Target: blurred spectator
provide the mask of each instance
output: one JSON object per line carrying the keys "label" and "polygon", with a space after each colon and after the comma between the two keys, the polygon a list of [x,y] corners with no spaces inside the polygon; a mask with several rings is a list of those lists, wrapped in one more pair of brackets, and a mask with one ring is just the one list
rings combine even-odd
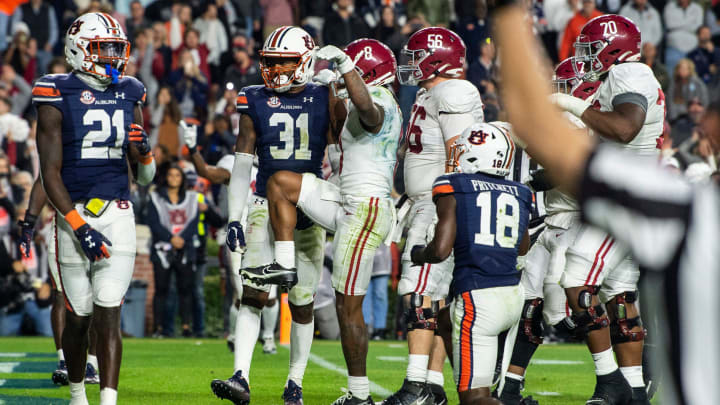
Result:
{"label": "blurred spectator", "polygon": [[157,94],[159,84],[152,71],[153,63],[155,56],[155,51],[154,46],[151,40],[153,33],[152,29],[148,28],[137,32],[136,38],[132,50],[131,58],[136,66],[137,70],[136,77],[145,85],[147,97],[148,105],[153,104]]}
{"label": "blurred spectator", "polygon": [[185,31],[192,21],[192,11],[191,6],[180,3],[174,3],[171,9],[172,15],[169,21],[165,23],[165,27],[170,48],[174,51],[178,50],[183,45],[183,41],[185,37]]}
{"label": "blurred spectator", "polygon": [[380,22],[375,29],[375,38],[388,46],[392,50],[396,57],[399,57],[401,50],[405,43],[406,39],[402,33],[395,14],[393,7],[387,6],[382,8]]}
{"label": "blurred spectator", "polygon": [[34,180],[33,176],[30,172],[22,170],[16,170],[12,175],[10,180],[11,186],[16,192],[15,200],[13,201],[16,206],[27,207],[29,203],[30,194]]}
{"label": "blurred spectator", "polygon": [[241,47],[235,47],[233,50],[233,62],[225,71],[224,77],[225,81],[233,85],[232,89],[238,91],[244,87],[251,85],[263,84],[258,62],[252,59],[248,52],[247,48]]}
{"label": "blurred spectator", "polygon": [[308,25],[313,27],[318,32],[322,32],[324,22],[324,18],[327,12],[330,8],[330,0],[315,0],[313,1],[299,1],[299,10],[301,25]]}
{"label": "blurred spectator", "polygon": [[261,27],[262,9],[260,6],[259,0],[232,0],[232,3],[235,7],[238,13],[238,20],[239,28],[243,29],[247,37],[250,39],[255,31],[259,31]]}
{"label": "blurred spectator", "polygon": [[152,40],[154,51],[152,70],[153,76],[164,83],[166,80],[166,74],[170,72],[172,64],[172,50],[169,45],[167,38],[167,32],[163,23],[158,22],[153,24],[152,30],[153,34]]}
{"label": "blurred spectator", "polygon": [[37,74],[37,41],[29,37],[28,27],[25,23],[20,22],[14,28],[14,35],[11,43],[7,51],[4,56],[4,63],[9,65],[29,83],[33,81]]}
{"label": "blurred spectator", "polygon": [[205,44],[200,43],[200,32],[193,28],[190,28],[185,31],[184,42],[181,48],[175,52],[173,63],[173,68],[176,69],[184,65],[179,62],[179,55],[184,51],[188,51],[192,57],[194,63],[202,73],[206,81],[209,82],[211,77],[210,69],[208,63],[209,54],[210,52]]}
{"label": "blurred spectator", "polygon": [[207,104],[207,97],[208,83],[206,78],[196,63],[191,51],[189,49],[185,49],[180,52],[178,59],[178,68],[169,74],[168,82],[173,88],[175,97],[178,101],[182,117],[192,117],[197,115],[195,109],[204,108]]}
{"label": "blurred spectator", "polygon": [[651,68],[663,91],[667,92],[670,82],[670,78],[667,70],[663,64],[659,61],[656,46],[649,42],[643,44],[641,52],[641,62],[646,64]]}
{"label": "blurred spectator", "polygon": [[199,208],[197,194],[193,191],[187,191],[185,175],[178,165],[174,165],[167,170],[163,185],[151,193],[151,204],[149,205],[147,221],[152,233],[151,261],[153,265],[155,284],[155,294],[153,299],[154,327],[154,336],[163,335],[162,321],[166,306],[171,274],[175,275],[178,296],[180,303],[180,314],[182,325],[182,335],[186,337],[192,336],[190,325],[192,314],[192,291],[194,278],[193,268],[196,258],[195,244],[197,240]]}
{"label": "blurred spectator", "polygon": [[213,79],[215,82],[219,82],[221,78],[220,63],[220,58],[223,53],[228,50],[228,38],[227,33],[222,23],[218,18],[218,10],[216,5],[212,3],[208,3],[204,12],[201,17],[195,20],[193,26],[199,33],[199,42],[205,46],[208,50],[207,61],[210,71],[208,77]]}
{"label": "blurred spectator", "polygon": [[354,12],[354,0],[336,0],[332,7],[332,11],[327,15],[323,26],[322,37],[325,45],[334,45],[340,48],[344,47],[355,39],[366,37],[369,35],[369,30],[365,22],[358,16]]}
{"label": "blurred spectator", "polygon": [[435,26],[449,27],[450,19],[450,1],[428,0],[407,0],[407,13],[409,16],[422,15],[430,25]]}
{"label": "blurred spectator", "polygon": [[621,0],[597,0],[596,5],[598,9],[605,13],[618,14],[620,9],[621,4]]}
{"label": "blurred spectator", "polygon": [[672,144],[677,147],[681,145],[692,136],[705,112],[705,108],[701,101],[697,98],[693,98],[688,101],[686,111],[674,120],[671,131]]}
{"label": "blurred spectator", "polygon": [[480,56],[476,59],[469,62],[469,66],[467,72],[467,80],[473,83],[480,90],[481,94],[485,94],[487,85],[487,82],[494,81],[497,74],[497,67],[495,61],[496,50],[493,42],[490,38],[486,38],[480,45]]}
{"label": "blurred spectator", "polygon": [[22,115],[29,104],[32,90],[30,86],[21,76],[17,75],[14,69],[8,65],[3,65],[0,69],[0,98],[3,98],[10,102],[11,108],[10,112],[18,116]]}
{"label": "blurred spectator", "polygon": [[133,0],[130,4],[130,18],[127,18],[125,23],[127,36],[132,45],[135,46],[135,37],[139,32],[151,27],[150,22],[145,17],[145,10],[142,4],[139,0]]}
{"label": "blurred spectator", "polygon": [[698,46],[687,55],[687,58],[693,61],[697,75],[702,79],[705,84],[710,84],[718,74],[718,69],[720,66],[720,49],[716,48],[712,41],[710,29],[706,26],[703,26],[698,29],[697,34]]}
{"label": "blurred spectator", "polygon": [[720,2],[715,2],[715,4],[711,7],[706,10],[705,19],[705,24],[711,29],[711,33],[713,41],[716,46],[720,46]]}
{"label": "blurred spectator", "polygon": [[679,59],[674,71],[666,100],[668,113],[668,119],[671,123],[681,115],[687,113],[687,105],[689,100],[697,98],[703,106],[708,105],[708,95],[706,86],[701,79],[697,76],[693,62],[687,58]]}
{"label": "blurred spectator", "polygon": [[583,26],[591,19],[604,14],[596,9],[595,2],[594,0],[583,0],[581,9],[570,19],[564,31],[563,38],[560,45],[558,56],[560,61],[574,55],[574,50],[573,45]]}
{"label": "blurred spectator", "polygon": [[386,336],[386,329],[388,306],[388,287],[390,275],[392,271],[392,260],[389,246],[385,244],[381,244],[376,251],[373,262],[372,274],[366,295],[362,306],[363,316],[369,331],[372,331],[371,336],[371,340],[383,340]]}
{"label": "blurred spectator", "polygon": [[[157,100],[152,109],[151,118],[152,130],[150,143],[154,145],[162,145],[165,149],[166,154],[170,154],[173,156],[178,156],[182,143],[179,138],[179,122],[183,117],[181,114],[179,106],[171,88],[167,86],[164,86],[159,89],[157,96]],[[156,154],[155,157],[159,165],[161,161]]]}
{"label": "blurred spectator", "polygon": [[619,14],[632,20],[637,26],[640,31],[643,44],[649,42],[657,47],[661,42],[663,38],[663,33],[662,20],[659,12],[646,0],[632,0],[623,6],[620,10]]}
{"label": "blurred spectator", "polygon": [[52,59],[48,65],[48,74],[62,74],[70,72],[70,67],[67,63],[65,57],[59,56]]}
{"label": "blurred spectator", "polygon": [[230,131],[231,127],[229,118],[223,115],[219,115],[206,123],[204,129],[204,136],[198,139],[198,144],[201,148],[203,157],[207,164],[212,165],[216,165],[219,160],[224,156],[232,153],[236,141],[235,137]]}
{"label": "blurred spectator", "polygon": [[474,1],[455,2],[455,13],[457,16],[457,22],[456,33],[462,38],[465,43],[467,48],[466,57],[469,62],[475,59],[479,56],[479,47],[483,39],[489,36],[489,26],[486,22],[487,7],[485,1],[481,0],[472,0]]}
{"label": "blurred spectator", "polygon": [[13,26],[21,21],[27,24],[30,37],[36,41],[37,47],[37,69],[39,74],[45,74],[47,65],[52,57],[52,50],[59,37],[56,15],[54,7],[42,0],[31,0],[16,9],[13,15]]}
{"label": "blurred spectator", "polygon": [[259,0],[259,3],[262,9],[263,21],[263,38],[267,38],[274,30],[282,26],[295,25],[295,21],[299,19],[299,15],[298,0]]}
{"label": "blurred spectator", "polygon": [[669,1],[665,7],[663,14],[666,32],[665,64],[669,71],[673,71],[679,60],[685,57],[685,55],[697,46],[696,30],[702,25],[703,19],[703,11],[701,6],[688,0],[677,0],[673,1]]}

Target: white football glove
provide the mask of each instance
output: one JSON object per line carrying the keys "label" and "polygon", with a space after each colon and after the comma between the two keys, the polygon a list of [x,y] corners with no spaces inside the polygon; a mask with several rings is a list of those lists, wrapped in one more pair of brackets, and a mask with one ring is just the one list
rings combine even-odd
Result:
{"label": "white football glove", "polygon": [[331,62],[335,64],[338,71],[342,74],[346,74],[354,69],[354,63],[346,53],[340,49],[332,45],[327,45],[322,48],[317,52],[316,56],[318,59],[325,60]]}
{"label": "white football glove", "polygon": [[319,72],[313,77],[313,81],[321,85],[328,86],[333,82],[337,81],[337,76],[335,72],[328,69],[324,69]]}
{"label": "white football glove", "polygon": [[192,151],[196,150],[197,142],[197,125],[190,125],[185,122],[185,120],[180,120],[179,124],[182,129],[183,133],[183,140],[186,146]]}
{"label": "white football glove", "polygon": [[588,102],[579,98],[567,94],[561,93],[555,93],[550,95],[550,101],[555,105],[561,109],[565,111],[569,112],[579,118],[581,117],[585,110],[592,105]]}

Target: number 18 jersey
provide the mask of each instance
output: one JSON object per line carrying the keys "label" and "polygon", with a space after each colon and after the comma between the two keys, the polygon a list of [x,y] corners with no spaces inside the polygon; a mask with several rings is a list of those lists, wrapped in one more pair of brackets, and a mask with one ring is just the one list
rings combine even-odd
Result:
{"label": "number 18 jersey", "polygon": [[457,227],[454,248],[455,265],[450,289],[453,296],[472,290],[513,285],[519,284],[520,276],[516,268],[518,249],[527,228],[532,204],[532,193],[528,187],[518,183],[482,174],[453,173],[438,177],[434,183],[432,192],[434,201],[444,195],[452,194],[456,201],[456,219]]}
{"label": "number 18 jersey", "polygon": [[49,104],[62,112],[62,152],[63,156],[61,174],[63,182],[72,200],[76,201],[98,198],[107,200],[120,199],[125,200],[129,199],[129,182],[126,155],[128,144],[126,130],[133,121],[134,110],[136,105],[145,101],[145,88],[137,79],[128,76],[120,78],[118,83],[109,85],[105,90],[98,90],[89,86],[74,73],[43,76],[34,83],[32,94],[33,103],[37,106]]}
{"label": "number 18 jersey", "polygon": [[277,171],[286,170],[298,173],[312,173],[321,178],[322,173],[322,163],[327,142],[327,134],[329,126],[328,90],[329,88],[311,83],[298,93],[278,93],[262,85],[244,87],[238,94],[236,103],[237,111],[251,117],[256,134],[256,153],[259,160],[255,194],[266,198],[266,182]]}

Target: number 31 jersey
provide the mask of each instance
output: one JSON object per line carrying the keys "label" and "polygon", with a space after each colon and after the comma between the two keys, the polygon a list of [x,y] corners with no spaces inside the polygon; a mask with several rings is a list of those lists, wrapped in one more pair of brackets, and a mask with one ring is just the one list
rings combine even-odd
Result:
{"label": "number 31 jersey", "polygon": [[518,284],[520,277],[516,267],[519,246],[527,229],[532,203],[532,193],[528,187],[518,183],[482,174],[453,173],[438,177],[434,183],[432,192],[434,201],[444,195],[452,194],[456,201],[456,221],[457,225],[454,252],[455,265],[451,287],[452,296],[471,290],[513,285]]}
{"label": "number 31 jersey", "polygon": [[321,178],[322,173],[322,163],[327,142],[327,134],[329,126],[328,90],[329,88],[311,83],[298,93],[278,93],[261,85],[244,87],[238,94],[236,102],[237,111],[251,117],[256,135],[256,153],[259,160],[255,195],[266,197],[266,182],[277,171],[286,170],[298,173],[312,173]]}
{"label": "number 31 jersey", "polygon": [[34,83],[32,94],[33,103],[37,106],[50,105],[58,109],[62,114],[62,149],[63,157],[61,175],[65,186],[72,200],[76,201],[97,198],[108,200],[118,199],[125,200],[129,199],[129,182],[126,155],[128,144],[126,130],[133,121],[134,110],[136,105],[145,101],[145,88],[137,79],[128,76],[120,78],[118,83],[110,85],[103,91],[90,87],[74,73],[43,76]]}

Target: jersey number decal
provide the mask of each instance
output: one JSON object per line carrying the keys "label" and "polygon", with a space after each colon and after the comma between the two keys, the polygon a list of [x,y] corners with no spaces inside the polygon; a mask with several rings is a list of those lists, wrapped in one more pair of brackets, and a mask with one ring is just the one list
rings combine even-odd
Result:
{"label": "jersey number decal", "polygon": [[406,137],[408,144],[408,148],[410,152],[418,154],[422,152],[423,148],[421,143],[422,129],[419,125],[414,125],[418,117],[423,121],[426,117],[426,112],[423,106],[415,106],[414,104],[412,118],[410,124],[407,128]]}
{"label": "jersey number decal", "polygon": [[[281,124],[285,127],[280,133],[280,140],[285,144],[281,147],[275,146],[270,146],[270,154],[275,159],[288,159],[292,156],[294,151],[296,160],[311,160],[311,152],[309,148],[308,113],[301,113],[295,121],[289,113],[273,113],[268,122],[271,127]],[[300,134],[300,143],[299,148],[295,151],[295,130],[296,126]]]}
{"label": "jersey number decal", "polygon": [[[91,126],[100,121],[101,126],[100,130],[91,130],[83,137],[81,153],[81,159],[120,159],[124,156],[122,149],[125,137],[124,120],[124,114],[123,110],[115,110],[111,118],[107,111],[100,109],[89,109],[83,116],[83,124],[87,126]],[[115,139],[114,144],[107,145],[108,141],[112,136],[112,127],[115,127]]]}
{"label": "jersey number decal", "polygon": [[615,21],[610,20],[612,21],[602,22],[600,24],[603,28],[603,36],[608,36],[613,35],[617,33],[617,27]]}
{"label": "jersey number decal", "polygon": [[443,45],[443,38],[441,34],[429,34],[428,37],[428,44],[427,44],[429,48],[441,48]]}
{"label": "jersey number decal", "polygon": [[[475,244],[490,246],[494,246],[495,240],[501,248],[514,248],[518,239],[519,223],[520,219],[519,214],[519,204],[517,200],[513,195],[505,193],[500,193],[495,201],[496,209],[495,213],[492,212],[492,192],[482,192],[477,196],[476,205],[481,208],[480,217],[480,233],[476,233],[474,239]],[[491,223],[493,216],[496,222],[495,235],[491,231]]]}

